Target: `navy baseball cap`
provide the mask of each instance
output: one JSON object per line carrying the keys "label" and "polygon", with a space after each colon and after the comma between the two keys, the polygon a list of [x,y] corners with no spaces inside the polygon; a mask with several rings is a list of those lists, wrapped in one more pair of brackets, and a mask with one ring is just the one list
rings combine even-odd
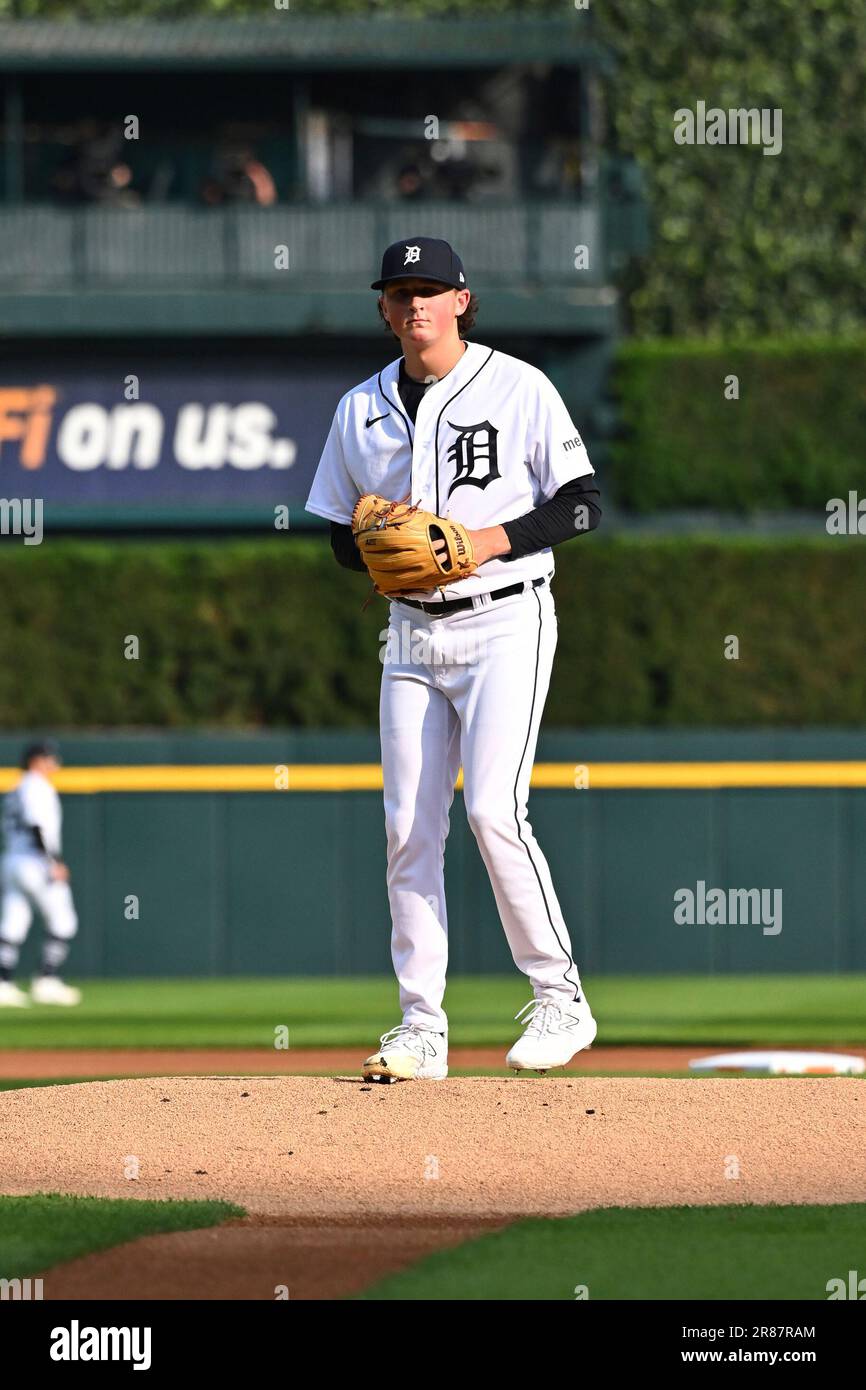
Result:
{"label": "navy baseball cap", "polygon": [[387,248],[382,259],[381,278],[371,284],[371,288],[381,290],[389,281],[419,278],[440,282],[457,289],[467,288],[466,279],[461,259],[446,241],[424,237],[416,237],[397,242]]}
{"label": "navy baseball cap", "polygon": [[26,769],[34,758],[42,756],[53,758],[60,762],[60,752],[58,744],[52,740],[48,739],[29,744],[23,751],[21,759],[21,767]]}

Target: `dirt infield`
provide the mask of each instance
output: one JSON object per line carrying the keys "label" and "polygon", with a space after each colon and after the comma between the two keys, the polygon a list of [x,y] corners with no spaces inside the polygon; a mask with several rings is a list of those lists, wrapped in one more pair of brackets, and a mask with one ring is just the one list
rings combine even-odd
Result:
{"label": "dirt infield", "polygon": [[285,1286],[292,1300],[331,1299],[362,1291],[380,1278],[400,1271],[435,1251],[455,1246],[509,1223],[500,1220],[472,1221],[441,1218],[426,1221],[394,1220],[310,1224],[288,1220],[249,1218],[217,1228],[150,1237],[69,1263],[50,1272],[45,1282],[46,1300],[83,1299],[135,1300],[194,1299],[273,1300],[278,1287]]}
{"label": "dirt infield", "polygon": [[[28,1079],[118,1076],[221,1074],[294,1075],[316,1073],[359,1073],[365,1050],[356,1047],[291,1049],[284,1052],[264,1048],[198,1049],[5,1049],[0,1052],[0,1078]],[[631,1073],[687,1070],[690,1059],[727,1050],[716,1046],[653,1046],[593,1047],[578,1054],[563,1072],[577,1075],[589,1072]],[[503,1070],[507,1046],[482,1048],[450,1047],[449,1064],[452,1071]],[[844,1047],[847,1053],[866,1057],[866,1047]]]}
{"label": "dirt infield", "polygon": [[[145,1297],[155,1287],[162,1298],[272,1297],[275,1284],[287,1284],[292,1298],[331,1297],[359,1288],[427,1251],[523,1216],[559,1216],[602,1205],[861,1202],[866,1185],[866,1085],[856,1078],[662,1079],[591,1077],[450,1078],[443,1082],[372,1086],[353,1076],[166,1077],[24,1089],[0,1094],[0,1171],[4,1193],[67,1192],[105,1196],[227,1198],[244,1206],[251,1219],[211,1231],[151,1238],[46,1273],[45,1297]],[[129,1178],[131,1158],[138,1163],[138,1179]],[[733,1155],[740,1175],[729,1177]]]}

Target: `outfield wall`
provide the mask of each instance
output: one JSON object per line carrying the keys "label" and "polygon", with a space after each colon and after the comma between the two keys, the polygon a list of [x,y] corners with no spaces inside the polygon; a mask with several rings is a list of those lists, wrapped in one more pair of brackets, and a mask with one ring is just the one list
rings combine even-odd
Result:
{"label": "outfield wall", "polygon": [[[548,858],[581,970],[599,973],[814,971],[866,970],[866,866],[861,848],[866,837],[866,731],[550,731],[541,738],[530,802],[530,821]],[[238,736],[139,734],[62,737],[66,845],[81,922],[68,973],[88,977],[384,973],[390,969],[384,823],[375,732],[307,734],[289,730]],[[485,871],[457,793],[446,860],[452,972],[497,973],[513,969]],[[782,891],[781,931],[770,923],[678,925],[674,920],[674,892],[703,881],[708,890],[762,889]],[[0,736],[0,783],[11,786],[22,736]],[[29,969],[39,933],[33,931],[23,963]],[[138,919],[127,917],[129,895],[138,896]]]}

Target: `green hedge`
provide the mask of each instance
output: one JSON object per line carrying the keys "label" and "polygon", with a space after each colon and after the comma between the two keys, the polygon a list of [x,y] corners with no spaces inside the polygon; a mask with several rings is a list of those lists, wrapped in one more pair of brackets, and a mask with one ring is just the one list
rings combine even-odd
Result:
{"label": "green hedge", "polygon": [[[792,507],[825,509],[829,499],[863,487],[863,445],[866,429],[866,338],[842,342],[818,340],[771,341],[739,347],[688,343],[630,343],[620,349],[615,372],[624,436],[612,445],[615,496],[622,506],[643,513],[663,508],[709,506],[744,512]],[[738,378],[739,399],[725,399],[725,380],[732,374]]]}
{"label": "green hedge", "polygon": [[[368,581],[337,566],[324,539],[294,537],[259,541],[138,544],[48,541],[39,547],[5,546],[0,554],[0,727],[156,726],[161,727],[376,726],[380,669],[377,651],[388,608],[379,597],[362,613]],[[558,548],[554,588],[559,618],[559,649],[546,715],[548,725],[688,725],[861,724],[866,706],[866,664],[858,614],[866,610],[866,551],[859,537],[769,542],[604,540],[603,530]],[[740,660],[725,660],[722,645],[728,633],[740,638]],[[129,634],[139,637],[139,660],[125,660],[124,645]]]}
{"label": "green hedge", "polygon": [[[855,332],[866,323],[866,204],[860,195],[866,108],[861,96],[866,72],[866,0],[716,0],[711,4],[694,4],[692,0],[608,0],[591,6],[598,37],[613,47],[618,69],[609,86],[610,119],[617,147],[634,155],[645,174],[654,233],[651,253],[630,281],[627,307],[631,326],[640,336],[754,336],[790,332]],[[673,136],[673,114],[680,108],[694,109],[699,99],[709,107],[782,110],[784,146],[777,156],[764,156],[756,146],[676,145]]]}

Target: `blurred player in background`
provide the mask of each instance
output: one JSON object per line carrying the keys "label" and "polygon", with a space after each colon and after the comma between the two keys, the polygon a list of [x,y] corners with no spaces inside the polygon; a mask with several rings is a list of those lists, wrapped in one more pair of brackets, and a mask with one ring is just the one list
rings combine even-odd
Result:
{"label": "blurred player in background", "polygon": [[[57,973],[65,961],[78,924],[70,887],[68,868],[61,858],[61,803],[49,776],[60,766],[59,750],[52,742],[41,742],[26,747],[21,762],[24,774],[15,788],[3,800],[2,825],[5,851],[0,862],[0,889],[3,898],[0,913],[0,1007],[25,1007],[32,1003],[70,1006],[80,1003],[81,992],[65,983]],[[29,996],[12,979],[32,921],[34,909],[41,915],[45,931],[39,975],[34,978]]]}

